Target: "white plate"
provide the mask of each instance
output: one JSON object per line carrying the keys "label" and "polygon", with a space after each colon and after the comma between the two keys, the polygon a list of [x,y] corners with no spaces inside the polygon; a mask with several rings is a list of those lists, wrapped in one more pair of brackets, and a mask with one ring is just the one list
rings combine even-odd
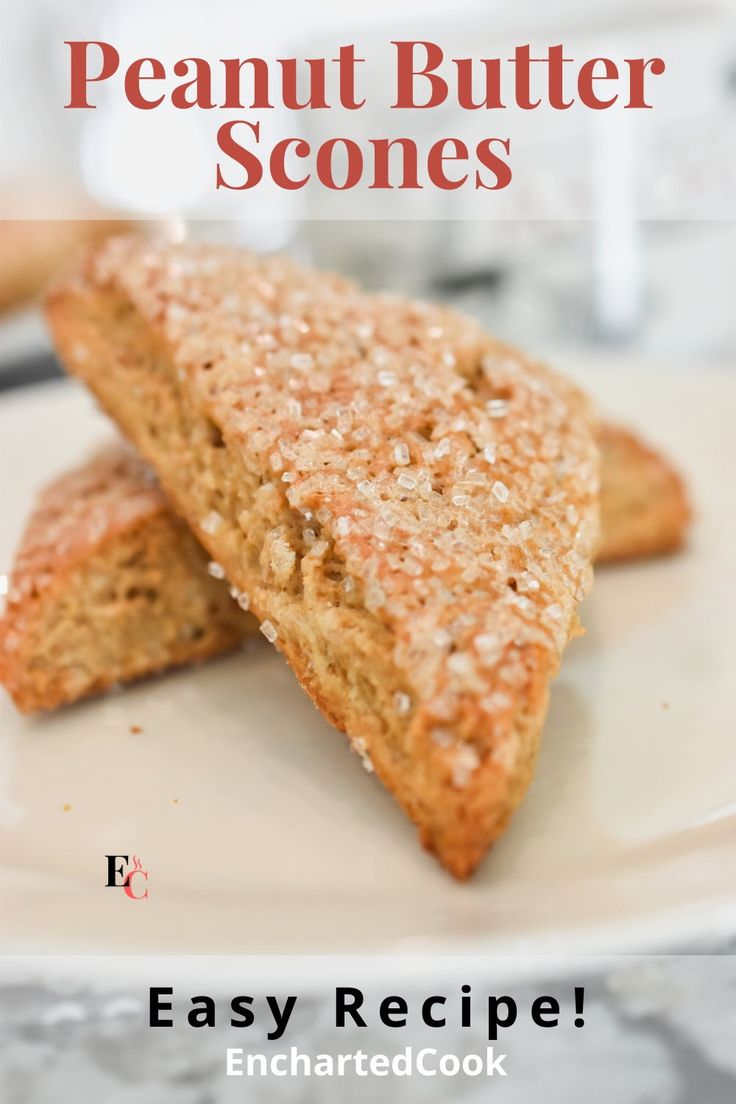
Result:
{"label": "white plate", "polygon": [[[457,886],[418,847],[412,827],[339,735],[320,719],[280,659],[264,642],[253,651],[145,684],[43,719],[22,719],[2,696],[3,935],[6,949],[21,952],[281,953],[403,951],[542,952],[652,950],[681,939],[736,929],[736,732],[733,696],[736,618],[734,507],[736,376],[725,373],[647,373],[620,367],[586,378],[610,409],[647,429],[687,470],[699,517],[689,551],[672,559],[600,571],[583,616],[589,634],[571,646],[554,690],[537,778],[511,828],[470,885]],[[6,570],[35,488],[110,434],[103,419],[76,385],[61,382],[12,395],[0,401],[3,433],[1,562]],[[105,885],[105,854],[138,854],[149,872],[150,899],[136,903]]]}

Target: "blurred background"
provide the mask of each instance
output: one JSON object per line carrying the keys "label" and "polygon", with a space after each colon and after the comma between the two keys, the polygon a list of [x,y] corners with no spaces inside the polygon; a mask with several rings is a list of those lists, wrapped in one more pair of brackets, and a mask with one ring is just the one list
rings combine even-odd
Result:
{"label": "blurred background", "polygon": [[[172,234],[236,241],[259,250],[285,249],[314,264],[339,269],[372,286],[386,286],[448,302],[485,320],[500,336],[557,359],[625,353],[645,363],[728,362],[736,359],[736,199],[730,186],[736,162],[736,8],[732,0],[621,0],[611,3],[455,0],[450,20],[445,1],[396,4],[383,0],[346,6],[327,0],[303,6],[291,0],[270,9],[243,3],[158,0],[155,5],[79,0],[36,0],[6,8],[0,56],[0,285],[0,387],[47,377],[54,369],[36,304],[44,284],[81,242],[119,229],[119,218]],[[403,34],[440,40],[450,55],[499,55],[514,42],[571,43],[575,56],[665,56],[669,65],[662,103],[643,120],[620,122],[625,113],[570,113],[548,144],[548,117],[519,134],[514,156],[516,186],[492,218],[478,218],[477,196],[460,192],[419,196],[408,218],[383,218],[367,192],[350,198],[360,206],[339,206],[342,197],[308,190],[302,193],[263,192],[258,208],[236,193],[237,206],[220,206],[211,181],[215,124],[209,112],[135,112],[120,102],[119,89],[95,88],[96,111],[63,112],[69,80],[65,39],[104,37],[130,58],[150,54],[172,59],[197,53],[207,56],[318,56],[343,42],[356,41],[369,58]],[[492,112],[465,122],[457,108],[450,116],[426,112],[411,124],[420,138],[500,126]],[[380,106],[384,73],[366,65],[368,107],[351,121],[366,138],[387,132]],[[303,112],[269,123],[318,143],[335,130],[331,112]],[[389,212],[406,213],[391,193]]]}

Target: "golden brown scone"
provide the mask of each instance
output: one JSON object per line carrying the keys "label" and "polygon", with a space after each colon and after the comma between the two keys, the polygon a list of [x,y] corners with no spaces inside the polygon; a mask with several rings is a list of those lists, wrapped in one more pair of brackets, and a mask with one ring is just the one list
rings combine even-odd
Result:
{"label": "golden brown scone", "polygon": [[172,514],[149,471],[120,443],[109,448],[85,465],[61,478],[43,492],[25,533],[12,575],[5,616],[0,623],[0,679],[23,712],[54,708],[120,683],[176,665],[202,659],[232,647],[257,628],[256,620],[242,612],[229,596],[226,585],[208,574],[207,558],[185,525]]}
{"label": "golden brown scone", "polygon": [[[215,596],[219,611],[222,589],[209,575],[205,552],[197,556],[190,530],[176,518],[158,489],[153,471],[118,444],[79,470],[62,477],[45,493],[31,528],[36,546],[45,549],[57,536],[59,508],[76,524],[73,572],[65,559],[50,561],[42,572],[48,584],[59,570],[64,582],[45,595],[47,618],[57,620],[69,600],[69,587],[74,588],[76,653],[95,654],[95,678],[82,677],[91,667],[77,664],[78,680],[71,675],[68,651],[36,633],[32,646],[17,645],[13,657],[1,651],[11,618],[0,622],[0,679],[6,677],[21,708],[29,712],[68,703],[111,684],[197,660],[227,650],[254,633],[258,623],[250,614],[238,611],[220,623],[208,623],[206,640],[192,630],[194,608],[207,608]],[[611,558],[614,551],[624,549],[630,558],[671,550],[681,541],[688,518],[682,483],[665,458],[651,450],[623,428],[605,423],[598,431],[601,450],[603,532],[598,557]],[[117,633],[106,632],[104,655],[96,639],[101,629],[96,588],[79,586],[91,564],[94,572],[104,545],[110,586],[137,598],[120,604]],[[139,598],[150,593],[152,551],[157,558],[159,577],[172,578],[187,600],[166,600],[158,585],[154,592],[166,624],[152,627],[151,618],[157,611]],[[100,499],[89,492],[94,485],[106,494],[105,509],[97,509]],[[95,540],[87,540],[87,521],[95,511]],[[124,580],[114,578],[113,565],[123,562]],[[638,497],[622,493],[617,488],[638,488]],[[27,555],[25,543],[19,555],[22,563]],[[642,515],[651,520],[642,527]],[[679,499],[679,512],[672,508]],[[59,686],[65,690],[59,701]]]}
{"label": "golden brown scone", "polygon": [[617,425],[603,423],[599,429],[598,439],[601,452],[601,541],[596,562],[603,562],[642,557],[674,551],[682,545],[691,519],[691,511],[683,480],[667,459],[629,431]]}
{"label": "golden brown scone", "polygon": [[338,278],[305,270],[282,259],[262,259],[213,247],[155,247],[126,238],[106,243],[50,296],[48,314],[62,360],[92,388],[156,471],[172,503],[236,587],[247,594],[264,633],[286,656],[315,703],[348,737],[419,827],[421,840],[455,876],[467,877],[504,828],[529,783],[548,699],[548,683],[576,626],[575,608],[590,584],[590,560],[598,538],[598,455],[589,405],[576,388],[492,340],[475,324],[451,312],[394,298],[368,296]]}
{"label": "golden brown scone", "polygon": [[[57,537],[59,509],[75,524],[74,571],[65,559],[54,559],[44,566],[46,619],[58,621],[69,602],[69,587],[74,590],[76,656],[86,653],[86,664],[71,663],[68,651],[36,632],[33,618],[22,621],[35,632],[27,646],[18,639],[13,655],[2,651],[12,618],[0,622],[0,679],[6,678],[20,707],[28,712],[70,703],[101,688],[225,651],[254,633],[258,622],[245,611],[207,623],[206,639],[192,630],[194,610],[209,608],[214,597],[221,611],[222,588],[209,575],[204,550],[198,557],[190,531],[173,514],[156,484],[154,473],[120,444],[60,479],[45,493],[30,529],[36,548],[45,549]],[[605,519],[599,556],[610,556],[610,550],[626,548],[629,557],[671,550],[683,535],[687,514],[681,510],[677,527],[664,523],[672,511],[673,496],[683,496],[682,483],[666,461],[622,428],[604,424],[597,437],[602,446],[602,512]],[[113,633],[107,620],[104,653],[99,649],[98,636],[101,630],[97,590],[80,584],[97,565],[104,546],[110,587],[136,597],[120,604]],[[640,538],[642,509],[629,508],[630,498],[616,491],[618,486],[639,488],[638,502],[646,495],[645,509],[653,522],[645,527],[646,541]],[[171,578],[182,591],[185,601],[168,591],[162,596],[160,582],[150,591],[152,555],[157,558],[157,580]],[[114,578],[114,564],[123,563],[124,580]],[[94,540],[88,540],[88,521],[94,511]],[[49,592],[49,585],[58,571],[64,581]],[[105,492],[105,507],[99,510],[100,498],[90,488]],[[164,625],[152,625],[151,618],[160,614],[166,619]],[[154,593],[158,608],[140,598]],[[25,543],[19,554],[21,564],[27,559]],[[70,671],[70,666],[77,666],[77,678]],[[14,587],[19,595],[17,570]],[[93,677],[89,657],[94,656]]]}

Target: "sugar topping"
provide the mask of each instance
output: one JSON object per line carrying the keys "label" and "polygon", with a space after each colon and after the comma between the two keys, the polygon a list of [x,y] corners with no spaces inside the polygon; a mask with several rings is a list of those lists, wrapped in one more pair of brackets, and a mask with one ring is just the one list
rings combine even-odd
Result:
{"label": "sugar topping", "polygon": [[462,788],[466,786],[474,773],[480,765],[481,761],[478,751],[472,744],[461,742],[455,751],[452,775],[453,783],[456,788]]}
{"label": "sugar topping", "polygon": [[492,494],[497,498],[500,503],[504,503],[508,500],[509,494],[509,488],[506,484],[499,480],[495,480],[491,489]]}
{"label": "sugar topping", "polygon": [[260,625],[260,631],[269,642],[273,644],[278,637],[278,631],[270,620],[266,619]]}
{"label": "sugar topping", "polygon": [[[433,717],[432,740],[440,748],[469,699],[491,701],[499,686],[515,700],[523,691],[532,659],[544,653],[553,669],[572,629],[575,606],[590,585],[590,561],[597,538],[598,459],[590,409],[578,391],[543,367],[498,344],[471,321],[441,308],[388,296],[369,296],[338,277],[306,271],[290,262],[199,246],[161,247],[121,240],[103,246],[94,263],[96,279],[116,282],[143,316],[161,328],[198,402],[235,453],[239,451],[298,525],[306,554],[292,566],[302,570],[305,588],[328,576],[335,579],[332,601],[363,610],[391,632],[394,662],[407,689],[394,696],[395,714]],[[456,786],[472,776],[491,725],[457,750]],[[237,582],[265,601],[264,581],[256,568],[245,568]],[[275,641],[275,623],[264,619],[260,630]]]}
{"label": "sugar topping", "polygon": [[373,763],[368,751],[367,742],[364,737],[356,737],[352,742],[353,747],[360,757],[364,768],[369,773],[374,773],[374,768]]}
{"label": "sugar topping", "polygon": [[208,513],[201,523],[200,527],[206,534],[211,535],[216,534],[222,524],[223,520],[222,516],[217,511],[213,510]]}
{"label": "sugar topping", "polygon": [[394,695],[393,700],[396,711],[399,716],[405,716],[411,711],[411,699],[409,695],[403,692],[396,692]]}

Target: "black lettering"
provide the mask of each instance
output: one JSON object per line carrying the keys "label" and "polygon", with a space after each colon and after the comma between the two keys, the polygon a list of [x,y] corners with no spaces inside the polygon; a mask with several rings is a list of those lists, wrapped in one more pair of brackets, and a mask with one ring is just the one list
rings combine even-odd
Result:
{"label": "black lettering", "polygon": [[172,1003],[164,1002],[160,999],[163,996],[173,996],[173,988],[167,987],[151,987],[149,990],[149,1026],[154,1027],[173,1027],[173,1019],[162,1019],[161,1012],[170,1012],[173,1007]]}
{"label": "black lettering", "polygon": [[366,1023],[357,1011],[362,1006],[364,998],[362,992],[357,988],[337,988],[336,993],[336,1027],[345,1027],[346,1015],[351,1016],[355,1025],[361,1027],[366,1027]]}

